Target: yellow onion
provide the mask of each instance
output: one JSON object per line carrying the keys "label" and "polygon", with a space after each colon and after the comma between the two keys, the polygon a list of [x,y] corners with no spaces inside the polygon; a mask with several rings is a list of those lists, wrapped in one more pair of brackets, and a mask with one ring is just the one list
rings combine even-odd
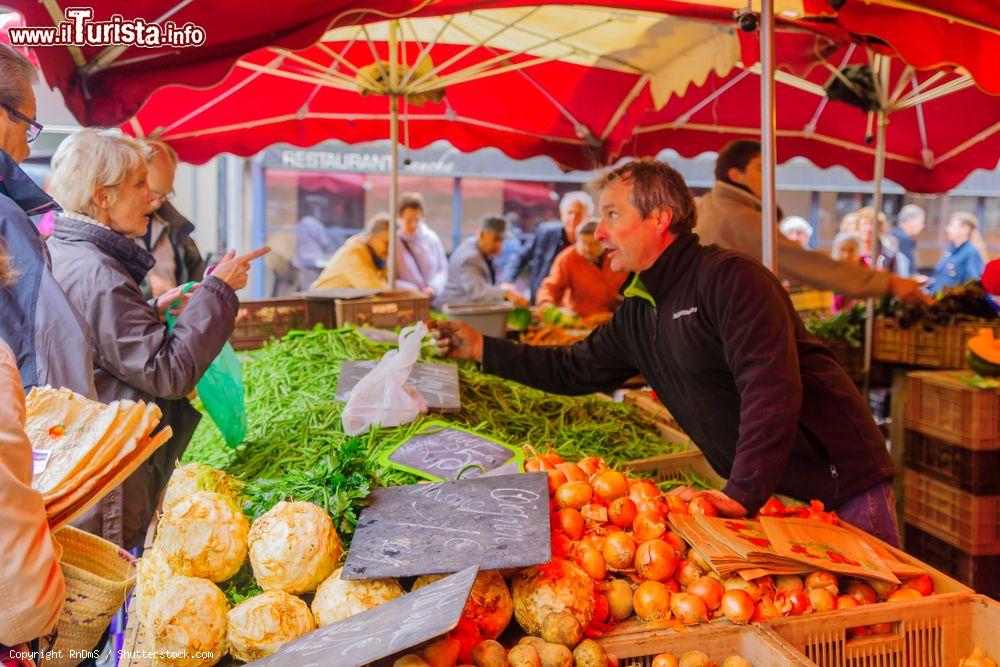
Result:
{"label": "yellow onion", "polygon": [[149,610],[146,628],[146,634],[149,650],[154,654],[153,667],[209,667],[216,664],[225,655],[227,646],[227,618],[228,604],[225,596],[217,586],[207,579],[182,576],[175,576],[169,580],[154,598]]}
{"label": "yellow onion", "polygon": [[321,627],[335,623],[399,597],[405,593],[401,585],[394,579],[340,580],[342,568],[336,570],[318,586],[312,604],[312,610],[317,626]]}
{"label": "yellow onion", "polygon": [[[508,626],[513,614],[513,599],[504,579],[497,570],[482,570],[478,574],[471,590],[469,598],[463,611],[462,617],[471,622],[478,628],[482,639],[487,640],[497,639]],[[416,590],[448,576],[444,574],[419,576],[411,589]]]}
{"label": "yellow onion", "polygon": [[286,643],[315,629],[315,622],[308,606],[299,598],[281,591],[266,591],[239,604],[228,612],[228,646],[233,657],[246,663],[257,660],[273,653]]}
{"label": "yellow onion", "polygon": [[246,559],[248,525],[246,517],[232,501],[217,493],[200,491],[179,500],[162,515],[158,527],[156,544],[163,550],[168,564],[174,571],[185,576],[205,578],[215,582],[225,581],[236,574]]}
{"label": "yellow onion", "polygon": [[549,613],[566,611],[570,613],[585,627],[589,625],[594,612],[594,582],[586,573],[573,563],[554,557],[550,563],[523,569],[515,575],[512,584],[512,593],[515,617],[523,630],[528,634],[537,635],[541,628],[542,621]]}
{"label": "yellow onion", "polygon": [[282,501],[256,520],[251,527],[248,539],[250,560],[257,583],[263,590],[281,590],[294,595],[311,592],[334,571],[343,552],[343,547],[327,512],[314,503]]}

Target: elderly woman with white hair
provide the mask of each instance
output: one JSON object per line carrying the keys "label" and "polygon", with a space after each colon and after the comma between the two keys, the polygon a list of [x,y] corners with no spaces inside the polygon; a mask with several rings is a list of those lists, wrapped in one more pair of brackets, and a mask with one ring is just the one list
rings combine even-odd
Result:
{"label": "elderly woman with white hair", "polygon": [[[235,291],[246,286],[250,261],[264,253],[266,249],[237,258],[231,251],[190,297],[171,331],[160,317],[178,293],[169,292],[160,297],[155,309],[145,300],[139,286],[154,263],[152,255],[133,241],[146,233],[156,197],[147,181],[148,148],[131,138],[83,129],[65,140],[54,155],[50,192],[64,210],[56,219],[54,233],[48,242],[56,278],[93,330],[94,380],[99,399],[106,402],[118,399],[180,401],[191,392],[232,333],[239,303]],[[164,421],[174,429],[174,438],[79,523],[82,527],[129,548],[139,544],[155,509],[154,502],[193,432],[192,413],[165,411]]]}

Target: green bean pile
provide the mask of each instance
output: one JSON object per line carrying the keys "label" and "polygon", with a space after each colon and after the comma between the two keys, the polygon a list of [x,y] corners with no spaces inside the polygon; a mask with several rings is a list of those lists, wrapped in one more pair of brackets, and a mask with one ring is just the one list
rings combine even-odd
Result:
{"label": "green bean pile", "polygon": [[[302,331],[247,355],[244,364],[248,429],[244,443],[234,450],[227,447],[211,420],[203,418],[185,454],[185,461],[199,461],[226,471],[247,483],[259,478],[277,478],[290,471],[311,469],[346,444],[348,436],[342,432],[341,415],[344,404],[334,400],[342,360],[378,359],[391,347],[372,342],[353,329]],[[631,460],[681,451],[685,445],[663,441],[652,418],[631,404],[611,402],[595,396],[569,397],[553,395],[480,372],[473,363],[460,363],[462,412],[451,414],[433,414],[402,427],[375,430],[361,437],[368,456],[369,471],[377,485],[395,485],[415,482],[414,476],[379,466],[375,461],[381,453],[403,441],[428,419],[439,419],[477,430],[513,445],[530,445],[539,450],[550,447],[568,460],[599,455],[614,467]],[[423,360],[433,360],[433,346],[426,345]]]}

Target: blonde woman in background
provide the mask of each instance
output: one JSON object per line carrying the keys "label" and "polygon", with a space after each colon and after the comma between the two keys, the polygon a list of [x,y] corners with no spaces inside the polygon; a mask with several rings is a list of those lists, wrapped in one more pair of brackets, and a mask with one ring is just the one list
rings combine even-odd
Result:
{"label": "blonde woman in background", "polygon": [[961,285],[970,280],[976,280],[981,276],[987,259],[984,242],[979,231],[979,221],[973,214],[964,212],[955,212],[949,218],[945,230],[948,245],[934,273],[931,289],[936,292],[946,288]]}
{"label": "blonde woman in background", "polygon": [[[899,252],[899,246],[896,238],[886,233],[888,229],[888,222],[885,214],[880,212],[876,218],[874,207],[861,208],[857,213],[858,228],[857,232],[861,239],[861,260],[863,265],[890,272],[897,275],[906,276],[910,275],[910,269],[907,258]],[[873,262],[872,258],[876,235],[880,242],[880,253],[877,262]]]}

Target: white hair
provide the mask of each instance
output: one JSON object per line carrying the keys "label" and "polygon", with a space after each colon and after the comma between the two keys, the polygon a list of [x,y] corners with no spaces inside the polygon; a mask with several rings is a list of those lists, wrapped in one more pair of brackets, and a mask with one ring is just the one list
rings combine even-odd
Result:
{"label": "white hair", "polygon": [[779,229],[782,235],[787,236],[792,233],[800,231],[805,232],[811,238],[814,231],[812,226],[808,221],[801,217],[797,216],[788,216],[781,221]]}
{"label": "white hair", "polygon": [[52,172],[48,191],[64,210],[97,217],[99,211],[94,199],[96,187],[103,186],[112,190],[123,183],[129,175],[150,159],[150,149],[141,142],[129,137],[85,128],[71,135],[60,144],[52,159]]}
{"label": "white hair", "polygon": [[574,203],[579,202],[583,204],[586,209],[586,215],[591,215],[594,211],[594,204],[592,199],[589,194],[583,191],[572,191],[565,194],[560,201],[559,209],[561,214],[565,213],[568,208]]}

